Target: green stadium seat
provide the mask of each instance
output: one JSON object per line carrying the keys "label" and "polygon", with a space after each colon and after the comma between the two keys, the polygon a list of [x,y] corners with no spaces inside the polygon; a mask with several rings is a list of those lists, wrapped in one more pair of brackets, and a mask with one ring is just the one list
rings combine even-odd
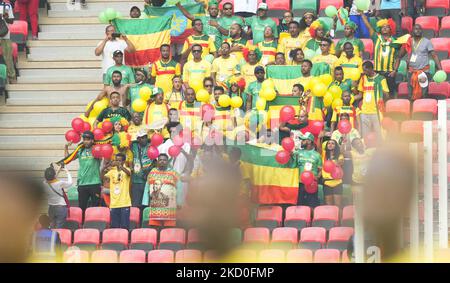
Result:
{"label": "green stadium seat", "polygon": [[292,1],[292,10],[294,14],[294,16],[304,16],[302,15],[306,12],[312,12],[316,14],[317,12],[317,0],[307,0],[295,1],[296,0]]}

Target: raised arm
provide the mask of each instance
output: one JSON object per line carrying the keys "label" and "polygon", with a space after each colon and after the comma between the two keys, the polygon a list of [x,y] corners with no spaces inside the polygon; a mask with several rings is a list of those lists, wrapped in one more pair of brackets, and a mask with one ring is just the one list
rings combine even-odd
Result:
{"label": "raised arm", "polygon": [[361,11],[357,11],[359,12],[364,23],[364,24],[368,30],[371,37],[372,37],[375,32],[375,31],[371,25],[368,19],[367,20],[367,16]]}
{"label": "raised arm", "polygon": [[182,6],[180,2],[177,2],[175,5],[182,13],[185,17],[192,21],[196,18],[192,15],[192,14],[187,11],[187,9]]}
{"label": "raised arm", "polygon": [[127,46],[124,50],[130,53],[132,53],[136,51],[135,47],[131,41],[129,40],[125,34],[122,34],[120,38],[126,42]]}

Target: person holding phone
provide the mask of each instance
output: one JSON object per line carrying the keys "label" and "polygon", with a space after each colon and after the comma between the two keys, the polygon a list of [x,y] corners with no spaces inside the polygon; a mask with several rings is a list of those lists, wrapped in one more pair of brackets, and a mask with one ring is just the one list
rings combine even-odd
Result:
{"label": "person holding phone", "polygon": [[[9,29],[4,36],[0,36],[0,46],[2,49],[2,55],[5,61],[7,67],[7,71],[8,81],[11,85],[17,82],[15,67],[14,65],[12,51],[12,43],[10,39],[10,33]],[[2,19],[9,25],[14,23],[14,16],[13,9],[12,5],[6,2],[0,3],[0,15],[2,15]]]}

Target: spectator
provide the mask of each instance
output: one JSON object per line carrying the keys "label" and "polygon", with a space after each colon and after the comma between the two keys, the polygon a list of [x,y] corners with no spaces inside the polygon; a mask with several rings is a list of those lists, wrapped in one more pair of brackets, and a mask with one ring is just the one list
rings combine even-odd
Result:
{"label": "spectator", "polygon": [[118,71],[122,73],[122,79],[121,81],[125,84],[130,84],[135,83],[135,78],[134,73],[132,68],[123,64],[123,52],[119,50],[115,50],[113,54],[113,59],[115,63],[115,65],[108,68],[107,72],[106,73],[104,81],[104,85],[107,86],[111,85],[112,81],[112,74],[114,71]]}
{"label": "spectator", "polygon": [[[80,4],[82,8],[86,9],[87,5],[86,0],[80,0]],[[71,5],[75,5],[75,0],[71,0]]]}
{"label": "spectator", "polygon": [[258,48],[262,53],[262,57],[260,61],[260,64],[264,66],[268,64],[270,62],[274,62],[275,58],[275,53],[276,55],[278,45],[277,42],[274,37],[272,28],[269,26],[264,29],[264,40],[260,42],[257,44]]}
{"label": "spectator", "polygon": [[262,55],[260,49],[253,46],[248,47],[250,48],[245,48],[243,52],[243,55],[246,62],[245,64],[241,65],[237,65],[240,66],[240,73],[243,77],[245,81],[246,86],[247,85],[256,80],[256,78],[254,74],[254,69],[262,64],[258,63],[261,61]]}
{"label": "spectator", "polygon": [[[231,106],[223,107],[219,104],[219,100],[220,96],[225,94],[225,89],[221,86],[216,86],[214,89],[215,106],[215,110],[214,117],[212,123],[212,128],[215,130],[221,131],[225,136],[228,131],[232,131],[236,126],[236,120],[233,113],[235,112],[231,111]],[[217,140],[214,141],[217,143]]]}
{"label": "spectator", "polygon": [[338,59],[335,55],[331,54],[330,55],[330,50],[332,43],[332,42],[329,38],[325,38],[320,42],[320,46],[321,54],[314,57],[311,60],[313,64],[320,63],[324,63],[328,65],[332,73],[334,70],[335,64]]}
{"label": "spectator", "polygon": [[48,167],[45,171],[45,178],[44,185],[46,189],[48,200],[48,204],[49,206],[48,211],[51,227],[58,229],[63,228],[68,213],[69,201],[66,193],[72,185],[72,177],[69,171],[62,165],[61,170],[63,167],[68,179],[65,181],[58,179],[58,173],[61,171],[56,172],[53,166]]}
{"label": "spectator", "polygon": [[[153,86],[147,83],[147,72],[143,69],[136,69],[135,72],[135,78],[136,84],[132,86],[129,87],[129,93],[128,91],[127,101],[126,105],[132,105],[132,104],[136,99],[140,98],[140,96],[139,92],[142,87],[147,87],[151,89],[153,88]],[[130,108],[130,112],[133,113],[134,111],[131,106]],[[113,85],[115,85],[114,78],[113,79]]]}
{"label": "spectator", "polygon": [[[274,65],[282,66],[286,65],[286,61],[285,56],[283,53],[279,52],[277,52],[277,54],[275,56],[275,60]],[[270,64],[271,63],[267,64],[270,65]]]}
{"label": "spectator", "polygon": [[202,46],[197,44],[192,46],[193,60],[188,61],[183,68],[183,81],[185,88],[188,88],[191,83],[197,82],[201,83],[207,77],[211,77],[211,63],[201,58],[202,50]]}
{"label": "spectator", "polygon": [[279,40],[278,49],[277,51],[283,53],[285,56],[285,58],[289,58],[290,52],[292,50],[296,48],[301,48],[306,41],[300,36],[300,31],[299,27],[300,27],[299,23],[295,21],[291,21],[289,24],[289,36]]}
{"label": "spectator", "polygon": [[[7,69],[8,82],[11,84],[16,84],[17,80],[14,62],[12,52],[12,43],[10,39],[10,32],[8,27],[8,32],[2,37],[0,37],[0,46],[2,49],[2,55],[4,59]],[[14,15],[12,6],[8,3],[4,3],[3,20],[9,25],[13,24],[14,20]]]}
{"label": "spectator", "polygon": [[[332,173],[329,173],[322,169],[323,187],[324,197],[326,205],[335,205],[341,208],[342,204],[342,194],[343,190],[342,179],[336,179],[332,177]],[[335,140],[330,140],[325,143],[325,152],[323,156],[323,162],[329,160],[333,161],[336,165],[336,167],[342,167],[344,163],[344,158],[340,151],[340,147]]]}
{"label": "spectator", "polygon": [[111,94],[115,92],[119,93],[120,97],[119,106],[124,107],[126,106],[129,87],[131,85],[122,85],[121,83],[122,77],[122,73],[119,71],[114,71],[112,74],[112,85],[106,86],[104,86],[104,88],[93,102],[91,103],[86,112],[89,113],[92,111],[93,107],[96,102],[101,100],[106,97],[107,98],[111,101]]}
{"label": "spectator", "polygon": [[313,77],[312,75],[311,77],[311,72],[313,64],[312,63],[310,60],[304,59],[301,68],[302,77],[299,78],[299,83],[303,86],[307,93],[311,88],[310,83],[310,82]]}
{"label": "spectator", "polygon": [[351,105],[351,96],[350,91],[347,90],[343,91],[341,98],[342,96],[343,105],[341,106],[336,107],[333,111],[333,115],[331,119],[331,132],[333,132],[337,129],[337,125],[341,117],[342,114],[348,114],[350,123],[354,129],[358,129],[361,124],[360,119],[360,109]]}
{"label": "spectator", "polygon": [[168,106],[164,102],[164,95],[162,89],[155,87],[152,92],[153,93],[151,98],[148,102],[148,104],[144,112],[144,116],[143,120],[145,125],[151,127],[158,124],[157,128],[161,128],[167,122],[168,118]]}
{"label": "spectator", "polygon": [[177,75],[173,77],[172,82],[172,87],[173,85],[171,92],[165,94],[164,102],[170,106],[170,107],[177,108],[182,101],[183,101],[184,97],[183,85],[181,76]]}
{"label": "spectator", "polygon": [[292,89],[292,93],[291,96],[300,97],[302,96],[304,91],[304,87],[300,84],[294,84]]}
{"label": "spectator", "polygon": [[293,14],[291,11],[287,11],[283,13],[283,18],[279,20],[278,30],[279,38],[280,43],[282,39],[289,36],[289,25],[293,20],[294,15]]}
{"label": "spectator", "polygon": [[130,183],[131,171],[125,164],[126,156],[122,153],[117,153],[116,155],[115,161],[112,161],[111,165],[105,168],[102,172],[102,176],[108,177],[110,181],[110,192],[111,228],[129,229],[131,200],[130,193]]}
{"label": "spectator", "polygon": [[303,106],[299,111],[299,115],[295,115],[295,119],[293,119],[287,122],[281,122],[279,128],[279,132],[280,142],[286,137],[292,137],[294,141],[295,145],[295,150],[301,150],[301,141],[300,136],[307,132],[308,126],[309,125],[308,120],[308,114]]}
{"label": "spectator", "polygon": [[128,127],[127,132],[131,137],[131,141],[136,141],[137,137],[137,135],[144,127],[142,123],[143,117],[143,113],[141,112],[134,112],[132,113],[131,114],[131,125]]}
{"label": "spectator", "polygon": [[224,3],[222,12],[221,16],[218,21],[218,24],[225,30],[221,30],[222,36],[223,34],[223,39],[230,37],[230,31],[231,25],[235,24],[239,24],[241,27],[245,25],[244,19],[241,17],[233,15],[233,6],[234,5],[229,2],[225,3]]}
{"label": "spectator", "polygon": [[243,56],[243,50],[247,45],[247,41],[246,39],[242,37],[242,26],[238,24],[232,24],[230,28],[230,37],[225,40],[225,42],[229,43],[231,48],[230,53],[231,51],[230,55],[235,58],[238,63],[242,62]]}
{"label": "spectator", "polygon": [[214,99],[213,94],[214,80],[210,77],[205,77],[203,81],[203,86],[206,91],[207,89],[207,91],[210,96],[210,102],[211,104]]}
{"label": "spectator", "polygon": [[[26,22],[28,17],[29,17],[31,26],[32,34],[32,40],[37,40],[38,38],[38,18],[39,0],[17,0],[16,4],[20,12],[19,15],[19,19]],[[10,5],[10,9],[12,9],[11,7]],[[13,19],[14,17],[10,18]],[[10,4],[5,4],[8,5]]]}
{"label": "spectator", "polygon": [[361,76],[362,72],[362,58],[354,54],[354,46],[351,42],[347,42],[343,44],[344,53],[340,57],[335,63],[335,67],[341,67],[343,71],[343,76],[344,74],[343,80],[352,79],[350,80],[355,80]]}
{"label": "spectator", "polygon": [[[309,28],[309,31],[311,35],[311,39],[310,39],[306,42],[302,48],[305,49],[309,49],[321,54],[320,44],[326,37],[327,39],[327,34],[329,31],[327,25],[320,20],[317,20],[313,22]],[[330,53],[334,55],[335,53],[334,47],[334,43],[332,42],[331,41],[330,49]]]}
{"label": "spectator", "polygon": [[364,181],[367,171],[367,167],[375,151],[375,148],[367,149],[365,148],[364,144],[360,138],[356,137],[352,139],[348,139],[345,145],[346,152],[345,155],[352,159],[353,167],[353,172],[352,177],[353,187],[363,186]]}
{"label": "spectator", "polygon": [[384,100],[389,98],[389,89],[385,78],[375,72],[372,62],[366,61],[363,66],[364,75],[361,77],[358,88],[359,94],[355,98],[356,101],[362,100],[361,109],[361,134],[365,137],[369,132],[374,131],[377,135],[379,141],[381,141],[380,112],[384,112]]}
{"label": "spectator", "polygon": [[337,66],[334,70],[334,81],[331,83],[329,87],[335,85],[340,87],[342,91],[350,91],[356,95],[357,94],[358,94],[356,90],[357,86],[357,82],[354,82],[350,79],[344,79],[345,75],[342,66]]}
{"label": "spectator", "polygon": [[229,42],[222,43],[220,52],[221,56],[217,58],[213,61],[211,72],[212,77],[215,78],[216,84],[224,84],[232,75],[236,74],[237,70],[238,62],[235,57],[230,56],[230,52],[231,48]]}
{"label": "spectator", "polygon": [[[355,33],[357,29],[357,27],[355,23],[351,21],[350,21],[345,24],[344,29],[344,38],[340,39],[336,45],[336,55],[338,58],[342,56],[341,55],[343,51],[343,47],[345,43],[349,42],[353,45],[355,54],[359,55],[362,59],[365,48],[363,43],[359,38],[355,36]],[[368,31],[366,35],[369,35]],[[370,36],[366,36],[364,37],[368,37]],[[345,55],[345,51],[343,54]]]}
{"label": "spectator", "polygon": [[130,13],[130,18],[135,19],[137,19],[141,17],[141,11],[137,6],[133,6],[132,8],[131,6]]}
{"label": "spectator", "polygon": [[268,5],[265,3],[259,3],[257,13],[257,15],[252,17],[246,18],[245,23],[252,29],[247,31],[247,35],[252,34],[253,44],[256,45],[264,40],[264,36],[266,27],[271,27],[274,35],[274,38],[278,39],[278,30],[276,24],[272,19],[267,16],[268,10]]}
{"label": "spectator", "polygon": [[133,171],[131,183],[131,199],[133,207],[139,207],[142,212],[143,208],[142,203],[143,195],[148,174],[153,167],[153,161],[148,158],[147,153],[149,145],[147,132],[145,129],[141,129],[137,134],[137,140],[132,143],[133,161]]}
{"label": "spectator", "polygon": [[[408,53],[408,80],[409,99],[415,100],[428,97],[428,82],[431,78],[429,60],[429,56],[433,59],[438,70],[441,70],[441,65],[438,57],[429,39],[423,37],[423,32],[420,25],[416,24],[413,29],[412,36],[405,45],[403,45],[399,53],[399,57],[395,64],[394,69],[399,69],[400,59],[403,58]],[[419,77],[421,74],[425,74],[424,79],[426,79],[425,87],[424,88],[420,82]]]}
{"label": "spectator", "polygon": [[[352,128],[350,132],[347,134],[342,134],[338,129],[333,131],[331,137],[331,139],[337,141],[339,146],[341,146],[347,142],[348,141],[352,142],[351,141],[356,138],[361,138],[361,136],[358,130],[354,128]],[[346,120],[350,121],[350,114],[348,113],[341,113],[339,116],[339,120]]]}
{"label": "spectator", "polygon": [[265,79],[265,71],[263,67],[261,66],[257,66],[254,70],[254,74],[257,80],[249,84],[244,92],[244,97],[245,95],[246,99],[244,102],[246,111],[250,111],[250,110],[255,108],[256,106],[256,101],[259,96],[259,93],[261,89],[262,85],[262,83]]}
{"label": "spectator", "polygon": [[299,23],[299,26],[300,36],[302,39],[302,45],[308,41],[310,38],[311,40],[310,28],[311,24],[316,20],[317,20],[317,15],[316,15],[312,12],[305,12]]}
{"label": "spectator", "polygon": [[[406,13],[407,6],[406,2],[408,1],[406,0],[381,0],[380,11],[379,15],[381,18],[388,19],[392,19],[395,23],[397,27],[401,27],[401,17],[406,16],[407,16],[407,11]],[[399,36],[400,34],[400,29],[397,29],[397,32],[394,28],[394,30],[392,30],[392,35]]]}
{"label": "spectator", "polygon": [[[364,24],[362,20],[362,18],[356,6],[356,5],[355,1],[351,0],[351,5],[349,13],[349,21],[345,25],[346,28],[348,24],[352,24],[355,26],[353,27],[352,27],[355,38],[369,38],[370,36],[369,32],[367,28]],[[363,11],[364,14],[368,17],[370,12],[371,11]],[[365,50],[363,49],[359,49],[359,51]],[[344,32],[347,33],[345,29],[344,28]],[[358,51],[355,52],[358,53]]]}
{"label": "spectator", "polygon": [[191,51],[191,49],[194,44],[198,44],[203,47],[202,52],[202,58],[209,54],[213,54],[215,58],[217,56],[216,49],[214,39],[208,35],[203,33],[203,22],[199,19],[194,19],[192,22],[193,30],[193,34],[188,37],[185,42],[183,46],[182,52],[183,56],[183,60],[186,61],[186,58],[191,61],[193,58]]}
{"label": "spectator", "polygon": [[[131,115],[129,111],[124,107],[119,106],[120,100],[120,94],[117,92],[112,92],[110,98],[110,106],[106,108],[99,114],[94,123],[94,128],[96,127],[98,123],[103,121],[105,119],[111,118],[117,116],[123,117],[124,118],[128,121],[132,120],[131,119]],[[88,117],[90,113],[90,112],[85,113],[86,117]]]}
{"label": "spectator", "polygon": [[151,77],[152,77],[151,81],[154,82],[155,87],[161,88],[164,94],[170,93],[173,87],[172,83],[173,77],[181,75],[181,68],[180,64],[175,61],[171,56],[170,45],[166,44],[162,44],[160,48],[161,57],[162,58],[152,64],[151,73]]}
{"label": "spectator", "polygon": [[33,236],[32,241],[32,245],[33,257],[34,261],[42,263],[53,263],[62,261],[62,253],[61,240],[59,236],[58,232],[51,230],[50,225],[50,218],[46,215],[41,215],[39,218],[39,223],[41,227]]}
{"label": "spectator", "polygon": [[179,115],[178,110],[174,108],[170,108],[169,110],[168,119],[168,123],[175,122],[179,122]]}
{"label": "spectator", "polygon": [[190,129],[192,131],[196,131],[201,125],[201,103],[196,100],[196,96],[195,91],[191,88],[186,88],[186,94],[183,100],[178,105],[178,113],[180,118],[179,121],[182,127],[186,129]]}
{"label": "spectator", "polygon": [[117,36],[115,28],[113,25],[108,25],[105,30],[106,38],[100,42],[99,42],[95,50],[95,56],[102,56],[102,64],[103,76],[104,74],[103,80],[105,79],[105,75],[109,67],[115,65],[113,58],[113,53],[118,50],[122,51],[122,53],[125,51],[131,53],[135,52],[135,48],[132,42],[128,40],[127,36],[121,35],[118,38]]}
{"label": "spectator", "polygon": [[302,65],[304,60],[304,54],[302,50],[303,49],[298,48],[294,48],[296,49],[291,50],[289,54],[289,58],[293,59],[289,62],[289,65]]}

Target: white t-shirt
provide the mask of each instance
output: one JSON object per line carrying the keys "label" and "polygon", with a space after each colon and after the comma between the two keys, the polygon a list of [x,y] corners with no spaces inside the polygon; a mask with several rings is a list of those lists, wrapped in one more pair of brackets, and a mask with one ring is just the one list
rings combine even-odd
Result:
{"label": "white t-shirt", "polygon": [[[14,19],[14,15],[12,6],[10,4],[6,3],[5,4],[5,8],[8,13],[9,19]],[[8,33],[3,37],[0,37],[2,39],[10,39],[10,32],[8,29]],[[3,5],[0,5],[0,13],[3,14]],[[9,27],[9,24],[8,25]]]}
{"label": "white t-shirt", "polygon": [[256,0],[240,0],[238,1],[234,1],[234,12],[245,12],[256,13],[258,1]]}
{"label": "white t-shirt", "polygon": [[[111,40],[106,43],[102,54],[102,70],[104,75],[107,72],[108,68],[115,65],[115,63],[113,59],[113,53],[117,50],[121,50],[123,53],[127,46],[127,45],[125,41],[120,39],[115,39],[117,40]],[[101,43],[100,41],[97,46],[98,47]]]}

